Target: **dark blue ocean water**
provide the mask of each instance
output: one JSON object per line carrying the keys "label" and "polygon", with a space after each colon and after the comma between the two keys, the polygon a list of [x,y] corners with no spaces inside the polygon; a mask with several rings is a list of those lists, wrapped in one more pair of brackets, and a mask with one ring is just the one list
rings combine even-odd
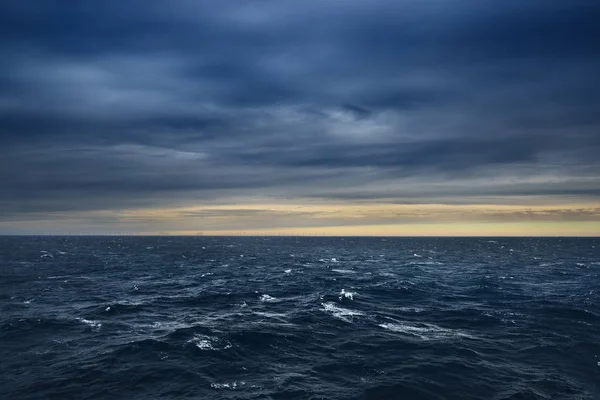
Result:
{"label": "dark blue ocean water", "polygon": [[600,239],[536,238],[385,238],[233,237],[0,237],[0,399],[561,399],[600,399]]}

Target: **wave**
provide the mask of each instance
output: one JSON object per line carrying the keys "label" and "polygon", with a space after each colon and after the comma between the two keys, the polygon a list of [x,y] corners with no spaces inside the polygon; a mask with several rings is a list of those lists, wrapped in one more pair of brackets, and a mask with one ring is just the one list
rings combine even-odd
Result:
{"label": "wave", "polygon": [[280,300],[274,297],[267,294],[262,294],[260,298],[260,301],[265,302],[276,302],[280,301]]}
{"label": "wave", "polygon": [[443,340],[461,338],[475,339],[475,337],[458,330],[443,328],[437,325],[429,323],[411,323],[405,322],[403,323],[384,323],[377,325],[380,327],[393,332],[407,335],[417,337],[423,340]]}
{"label": "wave", "polygon": [[331,313],[334,317],[349,323],[352,322],[353,317],[361,316],[366,315],[360,311],[343,308],[338,306],[334,302],[321,303],[325,311]]}
{"label": "wave", "polygon": [[186,343],[194,345],[201,350],[206,351],[213,351],[226,350],[230,349],[234,346],[228,341],[206,335],[197,334],[191,339]]}
{"label": "wave", "polygon": [[102,325],[102,323],[100,321],[90,320],[83,318],[77,318],[77,321],[81,322],[85,324],[94,329],[99,330]]}
{"label": "wave", "polygon": [[[56,398],[144,398],[235,398],[400,398],[597,399],[600,356],[597,351],[600,322],[600,243],[582,240],[500,239],[497,245],[485,244],[486,239],[346,238],[171,238],[58,238],[22,239],[0,237],[0,254],[18,280],[0,279],[0,341],[4,347],[2,393],[9,399]],[[43,248],[56,257],[39,258]],[[55,249],[68,249],[69,255],[59,256]],[[183,253],[189,265],[181,267]],[[234,243],[235,252],[223,246]]]}
{"label": "wave", "polygon": [[352,300],[354,300],[354,296],[358,293],[354,292],[348,292],[344,290],[346,289],[342,289],[339,296],[340,301],[341,301],[345,298]]}
{"label": "wave", "polygon": [[246,384],[243,380],[239,382],[235,381],[234,382],[228,383],[211,383],[211,388],[216,389],[227,389],[234,390],[242,387]]}

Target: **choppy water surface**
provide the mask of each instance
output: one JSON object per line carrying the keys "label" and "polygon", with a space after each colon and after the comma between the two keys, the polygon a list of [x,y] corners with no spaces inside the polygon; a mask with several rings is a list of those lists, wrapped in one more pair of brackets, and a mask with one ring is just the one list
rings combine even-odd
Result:
{"label": "choppy water surface", "polygon": [[485,238],[132,237],[0,237],[0,397],[8,399],[145,399],[149,398],[250,399],[600,399],[600,239]]}

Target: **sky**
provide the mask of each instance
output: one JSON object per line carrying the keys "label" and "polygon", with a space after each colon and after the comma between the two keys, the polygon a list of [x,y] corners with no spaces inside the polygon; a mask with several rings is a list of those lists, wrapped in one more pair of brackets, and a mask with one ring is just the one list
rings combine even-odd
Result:
{"label": "sky", "polygon": [[600,23],[600,3],[596,0],[163,0],[47,0],[43,1],[1,0],[0,5],[0,234],[165,234],[450,235],[600,235]]}

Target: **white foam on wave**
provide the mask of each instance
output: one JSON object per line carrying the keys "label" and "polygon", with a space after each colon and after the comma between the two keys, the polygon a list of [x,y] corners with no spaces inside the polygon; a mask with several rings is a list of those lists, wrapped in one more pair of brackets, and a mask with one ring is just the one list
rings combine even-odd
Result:
{"label": "white foam on wave", "polygon": [[118,304],[131,306],[135,306],[144,305],[148,304],[148,301],[144,299],[123,299],[119,301]]}
{"label": "white foam on wave", "polygon": [[416,307],[400,307],[396,309],[401,312],[410,313],[421,313],[425,311],[425,309]]}
{"label": "white foam on wave", "polygon": [[283,319],[287,318],[287,314],[283,313],[274,313],[264,312],[254,311],[253,314],[264,317],[268,318],[279,319]]}
{"label": "white foam on wave", "polygon": [[178,329],[186,329],[194,326],[193,324],[185,323],[177,321],[157,321],[150,324],[136,324],[136,327],[149,328],[159,331],[174,331]]}
{"label": "white foam on wave", "polygon": [[193,344],[201,350],[210,351],[226,350],[232,348],[232,344],[227,341],[222,341],[217,338],[205,335],[194,335],[194,337],[187,342]]}
{"label": "white foam on wave", "polygon": [[265,302],[274,302],[278,301],[278,299],[274,297],[267,294],[263,294],[260,298],[260,301]]}
{"label": "white foam on wave", "polygon": [[34,301],[33,297],[32,299],[25,300],[23,303],[25,304],[29,304]]}
{"label": "white foam on wave", "polygon": [[378,326],[393,332],[417,337],[423,340],[443,340],[459,338],[473,338],[472,336],[458,330],[443,328],[437,325],[429,323],[420,323],[416,324],[406,323],[383,323],[378,325]]}
{"label": "white foam on wave", "polygon": [[287,274],[291,273],[292,271],[292,269],[286,269],[284,272]]}
{"label": "white foam on wave", "polygon": [[98,329],[102,326],[101,322],[82,318],[77,318],[78,321],[83,323],[95,329]]}
{"label": "white foam on wave", "polygon": [[414,263],[417,265],[426,265],[424,266],[433,265],[444,265],[444,263],[437,261],[419,261]]}
{"label": "white foam on wave", "polygon": [[561,262],[547,262],[543,263],[540,263],[539,266],[544,267],[554,266],[558,266],[564,264]]}
{"label": "white foam on wave", "polygon": [[352,274],[356,273],[356,271],[345,269],[331,269],[331,271],[344,274]]}
{"label": "white foam on wave", "polygon": [[347,309],[337,306],[335,303],[329,302],[325,303],[321,303],[324,308],[324,311],[332,313],[334,317],[350,323],[352,317],[359,316],[363,316],[364,313],[354,310]]}
{"label": "white foam on wave", "polygon": [[344,298],[349,298],[347,299],[353,300],[355,295],[358,293],[354,292],[346,292],[345,289],[342,289],[339,297],[340,301]]}
{"label": "white foam on wave", "polygon": [[245,381],[240,381],[242,382],[222,383],[211,383],[211,387],[215,389],[228,389],[233,390],[237,389],[237,388],[245,385]]}

